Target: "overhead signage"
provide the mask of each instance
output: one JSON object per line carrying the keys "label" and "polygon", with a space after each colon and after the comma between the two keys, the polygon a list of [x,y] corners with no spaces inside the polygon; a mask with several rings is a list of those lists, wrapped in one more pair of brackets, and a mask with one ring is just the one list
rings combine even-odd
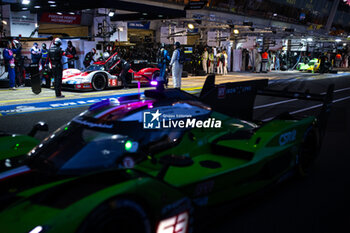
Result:
{"label": "overhead signage", "polygon": [[42,13],[40,21],[43,22],[61,24],[80,24],[81,22],[81,16],[79,15],[70,15],[62,14],[62,15],[51,13]]}
{"label": "overhead signage", "polygon": [[207,1],[190,1],[185,7],[184,9],[187,10],[195,10],[202,9],[207,3]]}
{"label": "overhead signage", "polygon": [[144,22],[129,22],[127,26],[130,29],[144,29],[146,30],[150,28],[150,22],[142,23]]}

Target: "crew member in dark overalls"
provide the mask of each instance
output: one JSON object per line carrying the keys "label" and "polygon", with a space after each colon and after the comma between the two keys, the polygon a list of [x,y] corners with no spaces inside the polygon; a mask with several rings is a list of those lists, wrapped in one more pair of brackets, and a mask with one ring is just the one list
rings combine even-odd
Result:
{"label": "crew member in dark overalls", "polygon": [[165,46],[163,42],[161,45],[161,49],[159,50],[158,57],[158,67],[160,70],[159,80],[156,81],[161,81],[165,83],[166,81],[166,76],[165,78],[166,73],[166,69],[169,64],[170,60],[170,57],[168,52],[165,48]]}
{"label": "crew member in dark overalls", "polygon": [[91,48],[93,49],[85,55],[84,61],[83,63],[86,69],[89,65],[90,67],[91,62],[94,61],[95,63],[94,57],[96,53],[96,49],[95,48]]}
{"label": "crew member in dark overalls", "polygon": [[13,40],[12,43],[14,49],[16,49],[15,56],[15,63],[16,81],[16,86],[24,86],[25,82],[24,61],[22,54],[22,47],[21,43],[17,40]]}
{"label": "crew member in dark overalls", "polygon": [[67,54],[65,55],[68,59],[68,68],[75,68],[75,57],[77,53],[76,50],[77,49],[73,46],[71,41],[68,41],[68,46],[65,52]]}
{"label": "crew member in dark overalls", "polygon": [[64,54],[64,53],[61,47],[60,47],[62,43],[60,39],[56,38],[54,41],[54,46],[50,47],[48,55],[52,64],[52,71],[54,79],[54,83],[55,93],[57,98],[62,98],[65,96],[61,94],[62,78],[62,74],[63,70],[62,66],[63,66],[61,61]]}
{"label": "crew member in dark overalls", "polygon": [[117,60],[118,60],[117,64],[116,64],[121,70],[120,74],[119,75],[120,79],[121,77],[122,84],[125,90],[126,89],[128,88],[126,80],[126,77],[131,66],[130,63],[123,59],[118,56],[116,59]]}

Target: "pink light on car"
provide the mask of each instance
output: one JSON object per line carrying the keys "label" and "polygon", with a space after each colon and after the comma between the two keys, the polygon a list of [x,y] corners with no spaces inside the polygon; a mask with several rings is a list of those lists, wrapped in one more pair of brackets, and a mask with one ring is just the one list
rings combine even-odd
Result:
{"label": "pink light on car", "polygon": [[158,82],[154,80],[153,79],[150,83],[151,86],[157,86],[158,84]]}

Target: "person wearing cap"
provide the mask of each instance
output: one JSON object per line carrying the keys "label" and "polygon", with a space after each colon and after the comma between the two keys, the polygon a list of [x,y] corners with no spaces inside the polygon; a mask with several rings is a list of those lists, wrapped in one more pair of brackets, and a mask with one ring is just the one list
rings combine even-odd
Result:
{"label": "person wearing cap", "polygon": [[172,55],[172,57],[169,65],[172,67],[172,76],[174,88],[180,89],[181,87],[181,79],[183,67],[183,64],[180,64],[181,49],[181,45],[180,42],[176,42],[174,45],[174,49],[175,49]]}
{"label": "person wearing cap", "polygon": [[30,51],[31,51],[31,57],[32,63],[37,64],[39,64],[41,57],[41,51],[39,47],[38,48],[38,43],[35,42],[33,45],[33,46]]}
{"label": "person wearing cap", "polygon": [[48,55],[50,60],[52,64],[52,71],[54,79],[54,83],[55,93],[57,98],[61,98],[65,97],[65,96],[61,94],[62,80],[63,65],[62,64],[62,57],[64,53],[61,47],[60,47],[62,43],[60,39],[56,38],[54,41],[54,45],[49,49]]}
{"label": "person wearing cap", "polygon": [[77,51],[76,53],[76,48],[73,46],[71,41],[68,41],[67,43],[68,45],[65,51],[65,55],[68,59],[68,68],[75,68],[75,58]]}
{"label": "person wearing cap", "polygon": [[11,46],[11,41],[8,41],[7,46],[4,50],[3,52],[3,56],[8,69],[9,78],[9,82],[10,90],[16,90],[15,83],[15,76],[16,78],[15,71],[15,62],[14,55],[15,49],[12,49]]}
{"label": "person wearing cap", "polygon": [[90,67],[90,65],[92,61],[95,62],[94,57],[96,53],[96,49],[95,48],[91,48],[93,49],[85,55],[84,61],[83,63],[86,69],[89,65]]}

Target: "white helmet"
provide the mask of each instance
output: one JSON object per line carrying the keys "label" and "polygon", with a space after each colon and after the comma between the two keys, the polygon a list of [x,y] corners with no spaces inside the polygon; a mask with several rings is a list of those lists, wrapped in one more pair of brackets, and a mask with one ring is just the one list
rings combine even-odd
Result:
{"label": "white helmet", "polygon": [[104,52],[103,54],[103,58],[106,59],[108,59],[110,55],[108,52]]}
{"label": "white helmet", "polygon": [[54,43],[56,45],[61,45],[62,43],[61,39],[59,38],[55,38]]}
{"label": "white helmet", "polygon": [[13,39],[15,40],[12,40],[12,45],[15,49],[19,49],[17,48],[21,47],[21,43],[17,40]]}

